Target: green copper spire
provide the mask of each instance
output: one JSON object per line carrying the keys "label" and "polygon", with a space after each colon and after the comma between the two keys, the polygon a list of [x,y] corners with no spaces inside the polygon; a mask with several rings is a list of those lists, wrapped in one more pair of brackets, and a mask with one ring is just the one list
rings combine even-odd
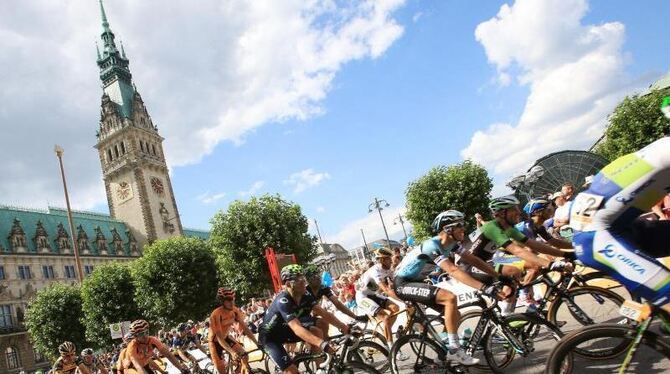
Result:
{"label": "green copper spire", "polygon": [[127,58],[125,54],[125,52],[122,41],[120,41],[121,53],[121,55],[124,59]]}
{"label": "green copper spire", "polygon": [[101,60],[101,56],[97,41],[95,43],[97,55],[97,61],[100,61]]}
{"label": "green copper spire", "polygon": [[106,15],[102,0],[99,0],[101,14],[102,20],[102,25],[104,30],[109,30],[109,24]]}

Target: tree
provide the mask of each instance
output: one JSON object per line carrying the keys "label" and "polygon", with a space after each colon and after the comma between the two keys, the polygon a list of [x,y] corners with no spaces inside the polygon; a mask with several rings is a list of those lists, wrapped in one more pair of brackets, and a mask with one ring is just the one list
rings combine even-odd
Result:
{"label": "tree", "polygon": [[87,345],[85,340],[84,327],[82,323],[83,316],[80,290],[78,286],[71,286],[60,283],[53,283],[38,292],[35,298],[29,303],[26,314],[25,322],[35,348],[44,355],[53,360],[58,356],[58,346],[65,341],[72,341],[79,350]]}
{"label": "tree", "polygon": [[165,328],[174,326],[189,319],[197,320],[202,319],[212,311],[214,305],[217,286],[217,279],[214,254],[209,246],[205,241],[195,238],[176,237],[157,241],[145,248],[143,256],[135,261],[130,268],[135,288],[135,301],[146,319]]}
{"label": "tree", "polygon": [[114,343],[111,338],[109,324],[139,319],[141,315],[134,300],[135,289],[128,264],[112,263],[97,267],[89,277],[85,279],[81,289],[82,307],[84,318],[83,322],[86,328],[86,338],[98,348],[110,347]]}
{"label": "tree", "polygon": [[417,239],[423,239],[433,235],[430,225],[434,219],[440,212],[450,209],[454,209],[460,211],[466,215],[466,222],[469,230],[474,229],[475,225],[474,213],[480,213],[484,214],[488,212],[488,204],[492,187],[492,181],[485,169],[472,161],[467,160],[459,164],[448,166],[437,166],[433,168],[426,174],[409,184],[406,191],[407,211],[406,216],[413,225]]}
{"label": "tree", "polygon": [[655,90],[646,95],[627,97],[618,105],[608,119],[609,125],[604,134],[604,141],[597,145],[594,152],[608,159],[613,160],[623,155],[634,152],[656,140],[670,133],[670,120],[664,116],[660,109],[663,97],[668,95],[668,90]]}
{"label": "tree", "polygon": [[314,256],[316,239],[308,234],[308,220],[302,213],[299,205],[284,200],[278,195],[265,195],[258,198],[253,196],[248,202],[234,201],[225,212],[218,212],[212,219],[212,229],[210,240],[217,255],[217,266],[220,278],[223,283],[235,289],[242,299],[262,294],[263,290],[271,288],[271,280],[264,253],[266,247],[271,247],[278,253],[294,253],[300,263],[304,262]]}

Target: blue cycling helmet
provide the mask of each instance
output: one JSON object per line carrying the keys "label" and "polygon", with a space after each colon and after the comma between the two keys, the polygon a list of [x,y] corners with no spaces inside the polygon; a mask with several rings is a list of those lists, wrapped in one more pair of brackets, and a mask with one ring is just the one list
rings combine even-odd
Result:
{"label": "blue cycling helmet", "polygon": [[549,205],[549,201],[545,199],[532,199],[525,205],[523,209],[525,213],[532,216],[535,213],[544,209]]}

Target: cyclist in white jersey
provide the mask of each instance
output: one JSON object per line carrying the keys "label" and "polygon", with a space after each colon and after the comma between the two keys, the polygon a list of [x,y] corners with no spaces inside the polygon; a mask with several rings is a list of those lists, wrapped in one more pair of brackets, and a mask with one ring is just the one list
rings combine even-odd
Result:
{"label": "cyclist in white jersey", "polygon": [[398,299],[392,286],[393,272],[391,269],[393,253],[385,248],[380,248],[375,254],[378,263],[371,267],[362,275],[358,281],[356,289],[356,301],[358,306],[367,314],[383,322],[385,338],[389,344],[393,342],[392,328],[397,316],[393,315],[399,311],[399,306],[390,300],[386,295]]}
{"label": "cyclist in white jersey", "polygon": [[670,302],[670,270],[654,258],[670,255],[670,221],[652,221],[638,220],[639,216],[647,211],[658,201],[670,191],[670,137],[666,136],[633,153],[620,157],[602,169],[594,178],[588,190],[578,195],[571,209],[570,224],[575,230],[573,240],[578,258],[586,265],[609,273],[628,288],[631,292],[652,302],[658,306]]}

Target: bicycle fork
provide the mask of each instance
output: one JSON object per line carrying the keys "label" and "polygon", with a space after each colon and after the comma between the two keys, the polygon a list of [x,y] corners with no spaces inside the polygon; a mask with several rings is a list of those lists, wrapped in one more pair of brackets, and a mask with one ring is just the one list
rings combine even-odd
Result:
{"label": "bicycle fork", "polygon": [[619,369],[618,373],[621,374],[625,373],[632,360],[634,355],[635,355],[636,351],[639,346],[644,334],[648,328],[653,318],[648,318],[643,322],[641,323],[638,329],[637,333],[633,342],[627,353],[623,363]]}

